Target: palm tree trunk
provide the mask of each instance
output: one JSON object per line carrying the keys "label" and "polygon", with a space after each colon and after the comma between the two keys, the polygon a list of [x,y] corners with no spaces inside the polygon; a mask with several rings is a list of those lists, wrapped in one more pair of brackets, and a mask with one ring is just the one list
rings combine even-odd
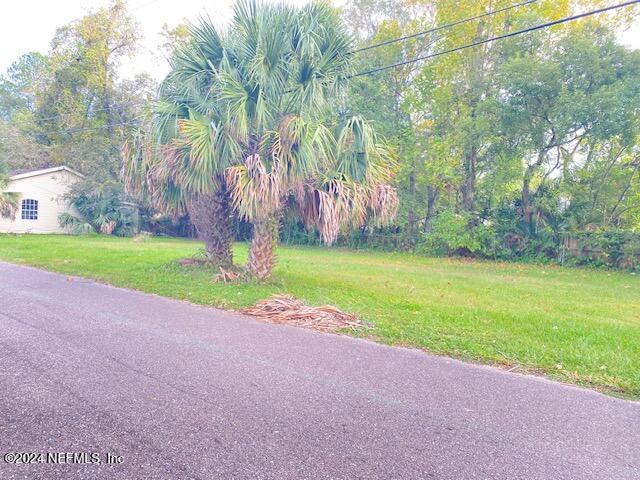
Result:
{"label": "palm tree trunk", "polygon": [[232,243],[233,237],[230,207],[225,187],[222,187],[210,195],[198,195],[189,201],[187,207],[190,218],[196,228],[199,239],[205,243],[209,261],[216,265],[226,267],[231,266],[233,262],[232,251]]}
{"label": "palm tree trunk", "polygon": [[248,268],[250,272],[255,278],[262,279],[268,278],[271,274],[276,261],[275,252],[275,248],[277,240],[277,221],[274,217],[269,219],[257,221],[253,224],[253,235],[249,253],[248,264]]}

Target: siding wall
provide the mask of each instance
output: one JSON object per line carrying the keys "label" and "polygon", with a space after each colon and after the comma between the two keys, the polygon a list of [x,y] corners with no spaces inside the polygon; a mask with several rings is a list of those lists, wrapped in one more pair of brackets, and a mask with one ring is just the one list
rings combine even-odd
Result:
{"label": "siding wall", "polygon": [[[0,218],[0,233],[66,233],[58,226],[58,214],[65,212],[70,212],[76,214],[63,198],[72,184],[78,180],[78,176],[63,170],[10,181],[7,191],[20,193],[20,207],[15,220]],[[21,204],[23,199],[33,199],[38,201],[38,220],[21,220]]]}

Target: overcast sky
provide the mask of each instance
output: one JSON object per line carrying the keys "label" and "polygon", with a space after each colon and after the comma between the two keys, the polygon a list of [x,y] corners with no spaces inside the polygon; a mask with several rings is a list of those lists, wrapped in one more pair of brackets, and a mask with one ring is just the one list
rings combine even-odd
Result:
{"label": "overcast sky", "polygon": [[[22,54],[31,51],[47,52],[56,28],[84,15],[89,11],[108,4],[108,0],[13,0],[4,2],[0,19],[0,72],[4,72],[11,63]],[[166,60],[157,53],[157,46],[162,42],[159,33],[164,23],[172,27],[180,23],[185,19],[194,20],[203,14],[207,14],[216,22],[223,24],[229,21],[234,0],[129,0],[130,9],[138,24],[144,38],[139,53],[123,65],[123,75],[130,77],[139,72],[148,72],[158,80],[163,77],[167,70]],[[620,35],[621,40],[626,44],[640,49],[640,21],[634,27]],[[303,4],[308,0],[288,0],[293,4]],[[344,4],[346,0],[337,0],[333,3]]]}

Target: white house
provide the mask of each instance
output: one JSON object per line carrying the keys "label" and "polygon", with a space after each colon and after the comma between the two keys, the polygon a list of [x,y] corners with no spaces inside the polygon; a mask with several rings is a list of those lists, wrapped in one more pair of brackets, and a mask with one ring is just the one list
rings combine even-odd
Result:
{"label": "white house", "polygon": [[83,178],[83,175],[65,166],[59,166],[14,174],[10,178],[6,191],[19,193],[19,209],[14,220],[0,217],[0,233],[65,233],[58,223],[58,216],[65,212],[74,213],[73,209],[68,203],[64,197],[74,183]]}

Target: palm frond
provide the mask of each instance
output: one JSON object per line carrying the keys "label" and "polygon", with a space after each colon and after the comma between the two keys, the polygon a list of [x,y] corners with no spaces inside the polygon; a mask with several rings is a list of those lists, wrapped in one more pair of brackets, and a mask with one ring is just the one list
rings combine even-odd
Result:
{"label": "palm frond", "polygon": [[0,217],[9,219],[14,220],[18,211],[18,207],[19,197],[17,193],[13,192],[0,192]]}
{"label": "palm frond", "polygon": [[226,180],[231,194],[232,204],[242,218],[252,222],[272,216],[281,206],[283,194],[283,186],[280,171],[281,164],[276,159],[272,164],[271,169],[268,171],[258,153],[246,158],[245,164],[231,167],[226,171]]}
{"label": "palm frond", "polygon": [[92,233],[95,233],[95,231],[91,224],[71,214],[67,213],[63,213],[58,216],[58,222],[61,228],[65,230],[69,233],[76,235],[80,235]]}
{"label": "palm frond", "polygon": [[18,210],[19,197],[18,193],[5,191],[9,184],[9,178],[6,166],[0,160],[0,218],[7,218],[14,220]]}

